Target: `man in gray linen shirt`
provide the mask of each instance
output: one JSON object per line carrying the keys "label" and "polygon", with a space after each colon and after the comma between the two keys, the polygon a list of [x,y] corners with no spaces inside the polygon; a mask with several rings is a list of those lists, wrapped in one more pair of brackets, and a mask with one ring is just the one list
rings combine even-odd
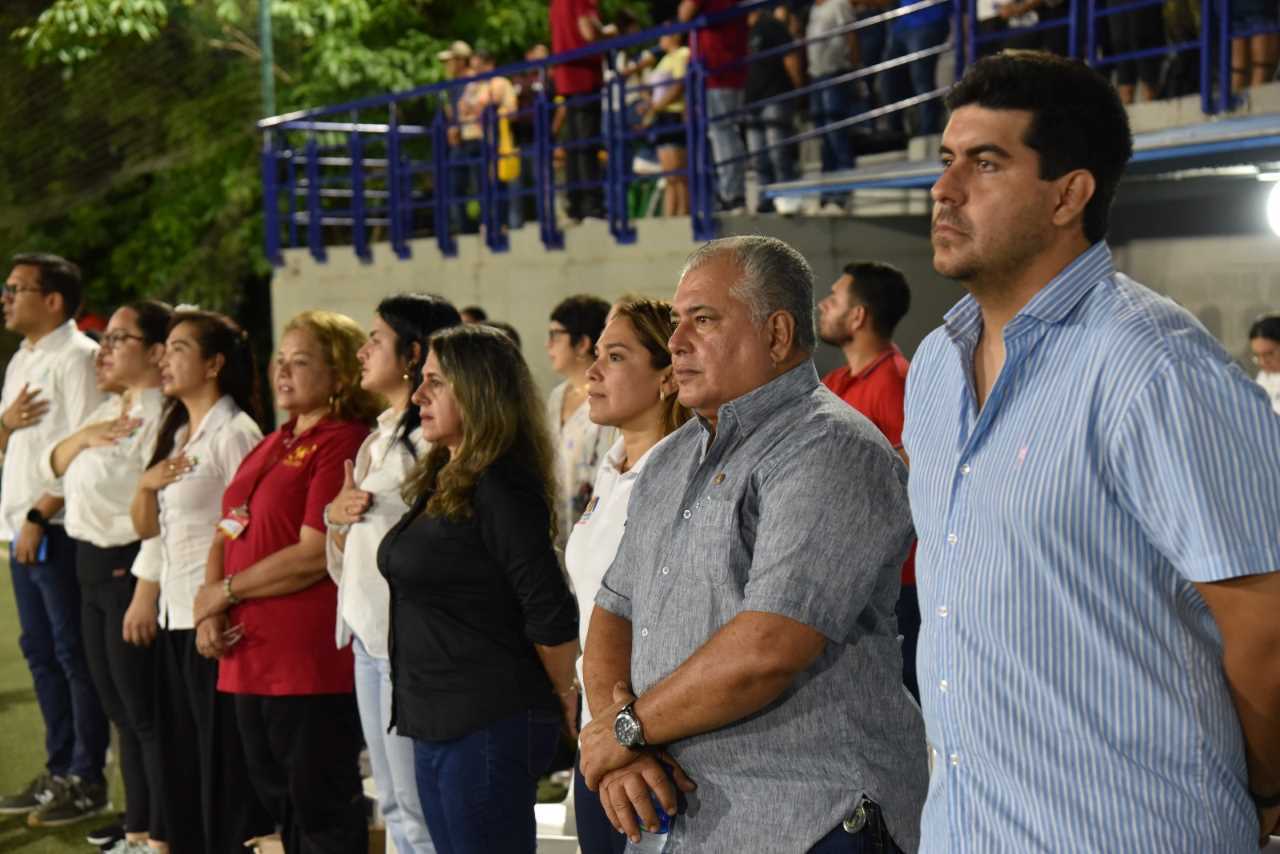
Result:
{"label": "man in gray linen shirt", "polygon": [[916,849],[928,774],[922,716],[903,686],[894,612],[901,564],[912,536],[902,463],[877,428],[821,385],[810,355],[814,346],[812,273],[803,258],[783,242],[767,237],[733,237],[711,242],[690,256],[673,301],[677,326],[670,343],[680,399],[700,416],[655,447],[631,497],[625,535],[597,598],[584,657],[587,700],[595,719],[582,732],[581,767],[615,825],[637,840],[636,818],[651,826],[650,789],[670,809],[674,794],[648,745],[661,745],[697,786],[673,827],[669,852],[847,852],[885,832],[906,852]]}

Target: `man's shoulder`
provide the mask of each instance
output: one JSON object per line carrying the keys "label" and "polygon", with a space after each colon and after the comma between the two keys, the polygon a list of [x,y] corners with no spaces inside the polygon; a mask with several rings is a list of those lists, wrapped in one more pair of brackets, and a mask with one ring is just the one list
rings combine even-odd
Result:
{"label": "man's shoulder", "polygon": [[1107,354],[1117,367],[1140,368],[1155,372],[1179,363],[1215,363],[1225,365],[1231,362],[1229,354],[1195,316],[1175,302],[1121,273],[1116,273],[1100,282],[1083,307],[1082,321],[1089,330],[1090,348],[1094,352]]}

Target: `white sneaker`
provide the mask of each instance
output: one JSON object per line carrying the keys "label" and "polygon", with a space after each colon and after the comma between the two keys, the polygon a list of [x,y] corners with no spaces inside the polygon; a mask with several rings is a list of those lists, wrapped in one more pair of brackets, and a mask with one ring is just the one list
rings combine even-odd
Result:
{"label": "white sneaker", "polygon": [[144,842],[137,842],[126,839],[121,839],[109,848],[104,850],[104,854],[150,854],[151,850],[150,846]]}
{"label": "white sneaker", "polygon": [[815,213],[819,216],[838,217],[847,215],[845,209],[836,203],[828,201],[821,206]]}

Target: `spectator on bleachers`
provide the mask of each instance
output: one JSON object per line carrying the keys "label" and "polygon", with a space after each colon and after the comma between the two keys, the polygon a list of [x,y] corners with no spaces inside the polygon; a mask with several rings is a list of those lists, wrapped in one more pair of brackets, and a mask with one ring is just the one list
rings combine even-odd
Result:
{"label": "spectator on bleachers", "polygon": [[664,216],[683,216],[689,214],[689,200],[687,175],[686,140],[684,83],[690,52],[688,46],[683,46],[681,34],[676,33],[662,36],[659,41],[663,55],[653,70],[652,81],[655,86],[642,123],[652,129],[651,138],[656,148],[661,169],[665,173]]}
{"label": "spectator on bleachers", "polygon": [[[814,0],[805,33],[808,39],[818,39],[807,44],[808,69],[811,80],[815,85],[824,84],[810,94],[810,117],[816,129],[825,127],[863,111],[866,101],[859,93],[860,85],[857,81],[825,82],[855,70],[860,64],[857,34],[852,30],[835,32],[854,24],[856,17],[849,0]],[[822,173],[851,170],[855,163],[850,127],[827,130],[822,137],[821,153]],[[820,213],[834,215],[844,214],[849,194],[845,191],[827,191],[822,194]],[[820,38],[830,33],[830,38]]]}
{"label": "spectator on bleachers", "polygon": [[1273,408],[1280,415],[1280,314],[1262,317],[1253,323],[1249,330],[1250,348],[1253,361],[1259,369],[1256,380],[1270,396]]}
{"label": "spectator on bleachers", "polygon": [[[893,20],[890,24],[888,42],[884,59],[891,60],[941,45],[947,40],[950,32],[950,18],[954,9],[950,3],[942,3]],[[899,66],[886,72],[886,102],[897,102],[938,89],[937,73],[938,55],[934,54],[914,61],[905,66]],[[915,123],[912,129],[913,135],[927,135],[940,133],[942,111],[940,98],[933,98],[913,108]],[[889,115],[889,126],[894,132],[907,133],[904,111],[900,110]],[[898,0],[897,7],[909,6],[920,0]]]}
{"label": "spectator on bleachers", "polygon": [[[466,166],[456,161],[462,160],[460,129],[456,123],[458,114],[457,103],[463,88],[453,85],[448,90],[440,106],[447,120],[446,137],[449,148],[447,185],[451,196],[455,199],[464,194],[468,176]],[[444,78],[450,81],[465,77],[469,74],[470,61],[473,53],[471,46],[466,41],[456,40],[446,49],[439,52],[436,57],[443,64]],[[456,203],[450,206],[449,217],[449,230],[456,233],[462,229],[466,218],[465,203]]]}
{"label": "spectator on bleachers", "polygon": [[[470,161],[484,158],[486,153],[484,142],[483,115],[488,107],[493,106],[500,116],[508,116],[516,110],[516,93],[511,81],[506,77],[499,75],[467,83],[457,102],[457,110],[461,141],[460,150],[463,158]],[[482,174],[484,167],[482,163],[469,163],[465,170],[464,195],[479,195],[483,189]],[[472,55],[470,71],[473,76],[493,71],[495,66],[492,56],[485,50],[478,50]],[[509,187],[501,186],[495,188],[499,222],[505,227],[508,222]],[[478,229],[478,218],[467,215],[464,219],[464,233],[475,233]]]}
{"label": "spectator on bleachers", "polygon": [[[1277,60],[1280,55],[1280,34],[1268,32],[1240,38],[1233,38],[1231,47],[1232,91],[1237,92],[1249,87],[1258,86],[1271,81],[1276,74]],[[1262,27],[1275,27],[1277,23],[1277,7],[1274,0],[1232,0],[1230,7],[1231,28],[1233,33],[1244,32]]]}
{"label": "spectator on bleachers", "polygon": [[[513,75],[512,82],[516,92],[516,115],[511,121],[514,140],[520,150],[522,162],[519,179],[509,185],[513,193],[519,192],[518,197],[511,199],[508,222],[511,229],[518,229],[527,221],[537,219],[536,200],[532,192],[536,187],[536,166],[533,157],[536,133],[534,110],[540,93],[545,91],[548,99],[554,100],[554,91],[549,78],[544,79],[541,70],[535,68]],[[524,55],[525,62],[535,62],[545,59],[550,53],[546,45],[539,43],[528,49]]]}
{"label": "spectator on bleachers", "polygon": [[[1160,5],[1140,8],[1107,16],[1106,20],[1110,39],[1110,49],[1112,56],[1160,47],[1165,44],[1164,21]],[[1163,57],[1157,56],[1123,60],[1115,65],[1115,84],[1121,100],[1125,104],[1150,101],[1157,96]],[[1102,5],[1112,8],[1127,5],[1131,0],[1102,0]]]}
{"label": "spectator on bleachers", "polygon": [[[793,41],[786,25],[767,11],[756,10],[749,14],[749,49],[753,59],[748,68],[745,96],[747,104],[753,104],[763,99],[781,96],[804,85],[801,51],[797,49],[763,59],[753,58],[761,52],[782,47]],[[754,156],[758,182],[762,184],[794,180],[798,175],[790,146],[777,146],[780,141],[795,134],[795,99],[787,99],[753,108],[746,124],[747,147]],[[773,200],[762,197],[756,207],[756,213],[770,213],[775,211]]]}
{"label": "spectator on bleachers", "polygon": [[[602,130],[602,105],[599,96],[603,81],[602,59],[599,55],[555,65],[552,72],[557,97],[581,102],[564,104],[563,143],[599,138]],[[605,217],[601,176],[598,144],[590,144],[565,151],[568,210],[570,220]],[[549,9],[549,20],[552,39],[552,52],[557,54],[580,49],[609,34],[599,17],[597,0],[552,0]]]}
{"label": "spectator on bleachers", "polygon": [[[694,33],[696,55],[708,73],[705,79],[705,102],[708,120],[740,110],[743,106],[747,69],[739,63],[746,58],[748,47],[748,30],[745,16],[736,16],[722,23]],[[715,166],[717,210],[729,213],[742,212],[745,208],[745,148],[740,131],[740,116],[723,121],[710,123],[707,131]],[[682,0],[678,9],[679,21],[689,21],[701,15],[711,15],[733,9],[737,0]]]}
{"label": "spectator on bleachers", "polygon": [[1066,55],[1068,51],[1068,29],[1065,25],[1055,28],[1023,33],[1017,31],[1030,30],[1042,24],[1065,19],[1070,11],[1070,4],[1064,0],[1009,0],[995,3],[995,20],[999,22],[998,29],[1008,30],[1012,35],[1005,41],[994,43],[994,50],[1008,49],[1041,50]]}

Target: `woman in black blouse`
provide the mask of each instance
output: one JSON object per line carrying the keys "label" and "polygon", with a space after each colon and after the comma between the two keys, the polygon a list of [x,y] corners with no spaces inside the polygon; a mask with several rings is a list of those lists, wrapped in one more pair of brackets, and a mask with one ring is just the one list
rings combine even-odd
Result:
{"label": "woman in black blouse", "polygon": [[434,446],[405,485],[410,511],[383,540],[377,563],[390,584],[393,723],[399,733],[414,738],[416,776],[427,825],[439,854],[533,854],[536,844],[534,810],[536,783],[551,762],[562,726],[572,731],[576,708],[577,613],[553,550],[554,504],[553,452],[542,405],[525,361],[510,340],[498,330],[472,325],[440,331],[431,340],[422,383],[411,400],[420,407],[423,436]]}

